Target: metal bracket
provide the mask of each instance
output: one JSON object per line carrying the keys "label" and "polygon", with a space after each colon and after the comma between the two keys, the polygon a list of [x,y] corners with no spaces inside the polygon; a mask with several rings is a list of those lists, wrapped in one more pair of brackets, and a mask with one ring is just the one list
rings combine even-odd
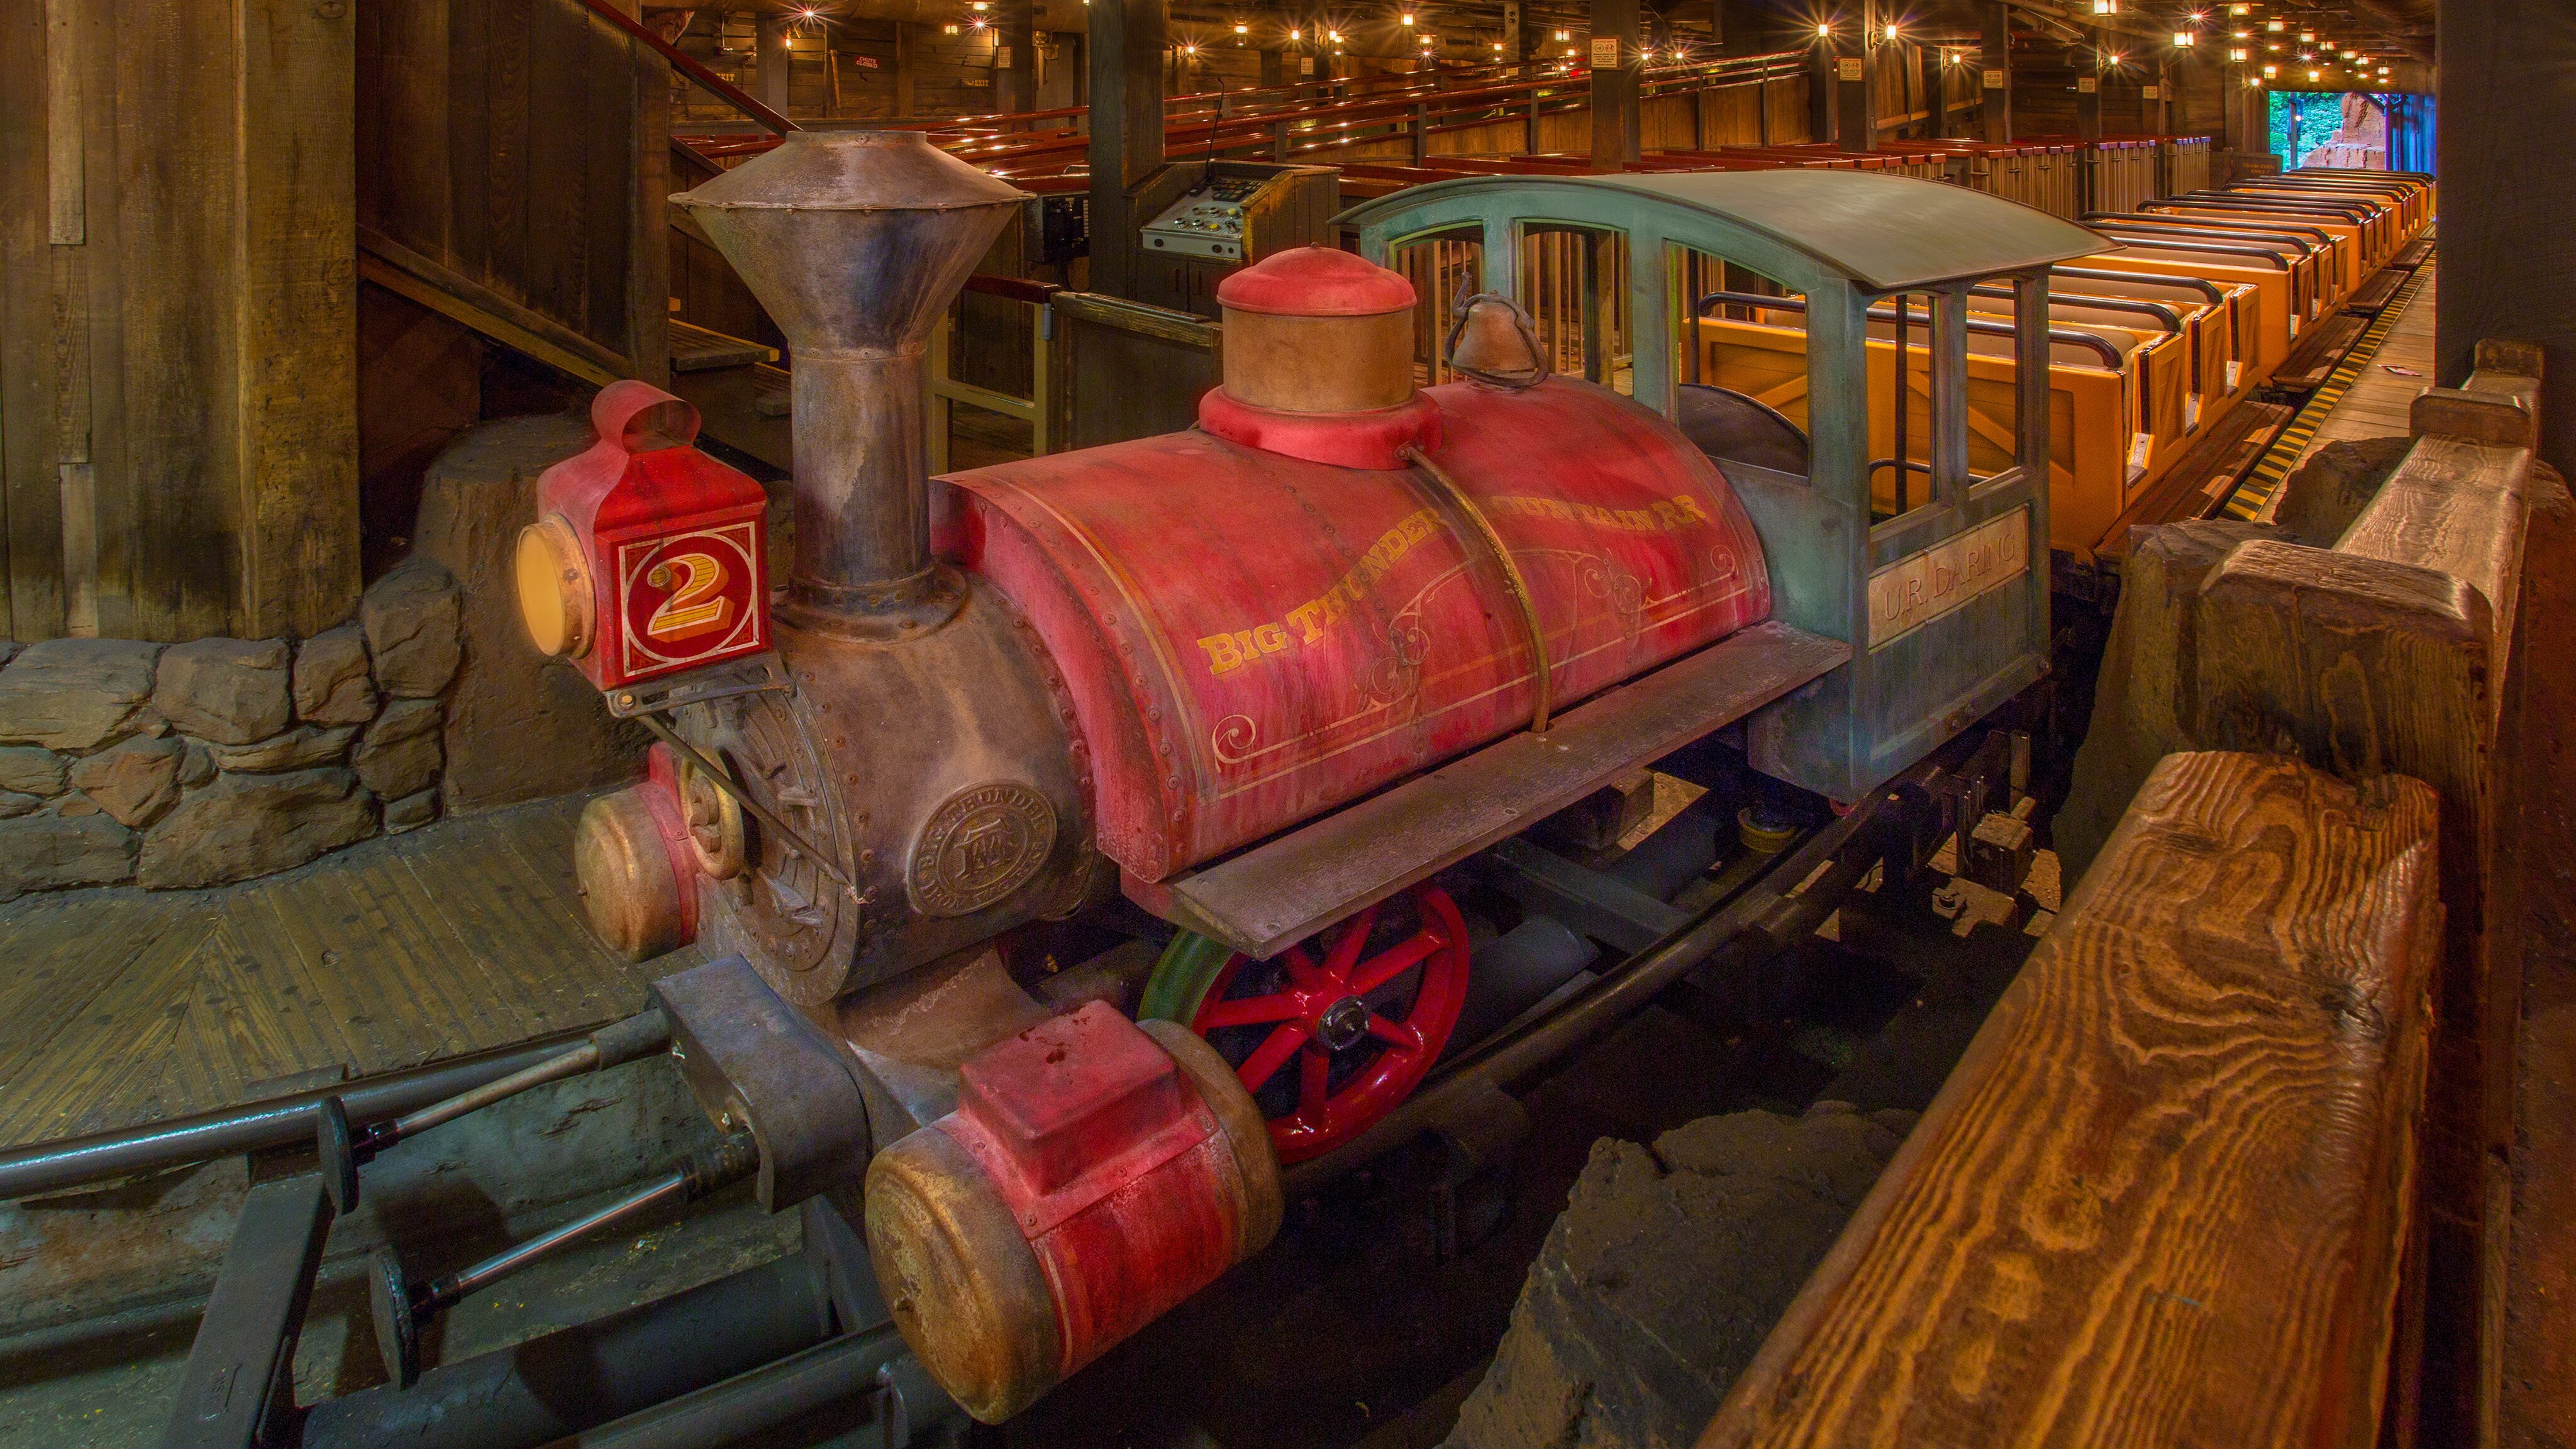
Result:
{"label": "metal bracket", "polygon": [[335,1214],[330,1188],[318,1173],[258,1183],[247,1194],[236,1230],[188,1357],[174,1415],[161,1440],[163,1449],[251,1449],[279,1442],[280,1422],[293,1412],[293,1361],[327,1234]]}
{"label": "metal bracket", "polygon": [[715,699],[773,690],[789,690],[793,686],[782,659],[773,651],[731,660],[693,670],[627,685],[604,696],[611,715],[618,718],[634,718]]}
{"label": "metal bracket", "polygon": [[765,983],[738,954],[662,978],[652,985],[652,996],[671,1021],[673,1049],[693,1094],[724,1131],[748,1128],[759,1148],[758,1201],[770,1212],[782,1211],[826,1189],[856,1185],[866,1169],[872,1141],[855,1061]]}

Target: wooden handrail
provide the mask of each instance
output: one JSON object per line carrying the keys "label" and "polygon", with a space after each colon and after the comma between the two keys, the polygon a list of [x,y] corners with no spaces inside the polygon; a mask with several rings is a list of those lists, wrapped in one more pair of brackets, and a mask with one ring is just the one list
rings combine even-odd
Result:
{"label": "wooden handrail", "polygon": [[[1545,69],[1543,76],[1453,88],[1415,86],[1426,101],[1402,94],[1308,104],[1291,102],[1275,109],[1201,120],[1166,120],[1165,149],[1174,158],[1274,148],[1279,124],[1294,123],[1295,150],[1334,149],[1409,133],[1418,105],[1426,109],[1425,123],[1432,131],[1515,119],[1522,113],[1508,108],[1537,100],[1563,110],[1588,105],[1588,72],[1584,67],[1532,62],[1501,69]],[[975,117],[925,128],[951,152],[1017,182],[1088,159],[1089,137],[1073,129],[1005,134],[992,128],[1016,120],[1070,118],[1087,115],[1087,107]],[[1765,82],[1799,75],[1803,62],[1796,52],[1649,68],[1643,79],[1648,96]],[[756,154],[777,144],[768,137],[675,137],[707,157]],[[1356,82],[1311,82],[1228,94],[1242,96]],[[1401,129],[1367,137],[1351,134],[1352,128],[1401,121]],[[1362,78],[1373,81],[1419,81],[1418,75]],[[1499,110],[1510,112],[1470,121],[1454,118]]]}
{"label": "wooden handrail", "polygon": [[753,98],[618,9],[608,0],[577,0],[588,12],[650,47],[703,88],[780,135],[802,129],[798,124]]}

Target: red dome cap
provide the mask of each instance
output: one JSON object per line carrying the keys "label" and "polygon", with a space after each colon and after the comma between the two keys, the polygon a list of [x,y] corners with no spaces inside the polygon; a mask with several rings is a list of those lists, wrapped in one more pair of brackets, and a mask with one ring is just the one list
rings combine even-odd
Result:
{"label": "red dome cap", "polygon": [[1404,276],[1334,248],[1304,247],[1279,252],[1225,278],[1216,291],[1221,307],[1242,312],[1294,316],[1373,316],[1413,308],[1417,294]]}

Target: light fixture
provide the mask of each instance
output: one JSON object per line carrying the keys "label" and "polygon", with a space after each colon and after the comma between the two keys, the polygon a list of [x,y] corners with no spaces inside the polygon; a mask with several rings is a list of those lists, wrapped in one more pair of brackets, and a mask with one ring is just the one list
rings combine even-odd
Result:
{"label": "light fixture", "polygon": [[2118,0],[2092,0],[2091,9],[2094,15],[2110,15],[2118,13]]}
{"label": "light fixture", "polygon": [[1194,43],[1187,43],[1182,48],[1185,55],[1195,57],[1198,53],[1199,47]]}
{"label": "light fixture", "polygon": [[2341,58],[2349,61],[2357,58],[2357,52],[2348,49],[2340,52]]}
{"label": "light fixture", "polygon": [[1891,20],[1885,27],[1885,39],[1890,42],[1896,42],[1900,36],[1899,25]]}
{"label": "light fixture", "polygon": [[2315,69],[2311,69],[2308,74],[2308,78],[2312,83],[2321,80],[2321,72]]}
{"label": "light fixture", "polygon": [[2250,15],[2252,6],[2248,3],[2234,3],[2229,6],[2229,14],[2237,16]]}
{"label": "light fixture", "polygon": [[2261,90],[2264,85],[2263,78],[2258,76],[2248,76],[2246,80],[2246,86],[2250,89]]}
{"label": "light fixture", "polygon": [[1343,37],[1338,30],[1328,30],[1328,39],[1331,44],[1339,45],[1343,43]]}
{"label": "light fixture", "polygon": [[1292,27],[1287,36],[1291,42],[1298,42],[1302,40],[1302,27]]}
{"label": "light fixture", "polygon": [[2298,38],[2302,44],[2313,44],[2316,40],[2316,33],[2312,31],[2300,31]]}
{"label": "light fixture", "polygon": [[1553,39],[1558,42],[1565,42],[1571,39],[1569,30],[1560,29],[1553,32]]}
{"label": "light fixture", "polygon": [[942,34],[951,35],[957,35],[961,33],[961,25],[954,23],[950,23],[943,26]]}
{"label": "light fixture", "polygon": [[1400,25],[1407,27],[1414,26],[1416,22],[1414,12],[1407,11],[1402,13],[1400,17]]}
{"label": "light fixture", "polygon": [[2280,33],[2286,31],[2286,22],[2278,18],[2267,21],[2266,28],[2269,33]]}
{"label": "light fixture", "polygon": [[2229,50],[2229,58],[2231,62],[2242,63],[2249,59],[2250,53],[2246,48],[2239,47]]}
{"label": "light fixture", "polygon": [[[1832,29],[1830,22],[1820,22],[1817,26],[1817,34],[1821,37],[1831,37]],[[1559,38],[1563,39],[1563,33],[1559,32]]]}
{"label": "light fixture", "polygon": [[2262,67],[2264,77],[2276,77],[2278,74],[2279,67],[2274,64],[2267,64]]}
{"label": "light fixture", "polygon": [[2173,33],[2173,45],[2178,48],[2190,48],[2196,45],[2197,36],[2195,31],[2187,30],[2180,30]]}

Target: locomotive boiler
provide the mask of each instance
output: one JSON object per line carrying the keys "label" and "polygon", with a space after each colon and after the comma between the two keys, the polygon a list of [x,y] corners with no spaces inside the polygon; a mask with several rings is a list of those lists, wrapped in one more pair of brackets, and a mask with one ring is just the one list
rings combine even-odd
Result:
{"label": "locomotive boiler", "polygon": [[[805,133],[679,198],[775,317],[793,353],[793,526],[784,581],[771,588],[759,487],[695,450],[688,405],[634,382],[600,394],[595,448],[545,476],[519,568],[530,632],[660,736],[645,781],[592,803],[576,842],[579,880],[601,935],[640,957],[695,939],[743,963],[833,1044],[866,1120],[833,1192],[864,1228],[893,1315],[941,1385],[977,1417],[998,1421],[1266,1242],[1279,1221],[1280,1165],[1344,1144],[1423,1079],[1459,1017],[1468,933],[1436,873],[1668,750],[1756,712],[1747,747],[1765,770],[1849,800],[2031,678],[2044,629],[2045,491],[1987,479],[1959,517],[1871,531],[1866,478],[1817,477],[1765,482],[1753,506],[1661,406],[1528,365],[1417,387],[1413,287],[1377,262],[1325,248],[1281,252],[1226,279],[1223,375],[1191,431],[924,478],[924,347],[973,265],[1024,197],[911,133]],[[1040,1004],[994,964],[995,939],[1124,898],[1181,928],[1179,1023]],[[1910,569],[1921,563],[1903,627],[1873,623],[1877,571]],[[1511,351],[1514,309],[1499,295],[1477,303],[1479,334]],[[716,1083],[709,1108],[761,1131],[762,1103]],[[1886,671],[1926,649],[1945,661],[1908,693]],[[1820,368],[1860,357],[1824,343]],[[1782,538],[1798,573],[1775,579]]]}

